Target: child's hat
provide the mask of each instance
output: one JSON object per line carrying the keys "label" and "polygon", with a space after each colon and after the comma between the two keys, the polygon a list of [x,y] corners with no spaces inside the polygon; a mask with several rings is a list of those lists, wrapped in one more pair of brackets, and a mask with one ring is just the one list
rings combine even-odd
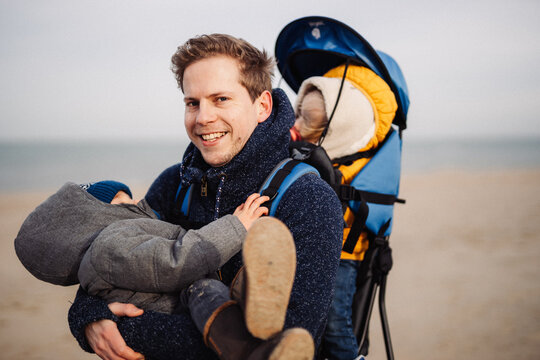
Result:
{"label": "child's hat", "polygon": [[109,180],[105,180],[107,181],[102,181],[88,184],[81,187],[96,198],[102,201],[107,203],[111,203],[111,202],[119,191],[122,191],[128,194],[130,198],[132,198],[132,194],[128,186],[122,183],[115,181]]}

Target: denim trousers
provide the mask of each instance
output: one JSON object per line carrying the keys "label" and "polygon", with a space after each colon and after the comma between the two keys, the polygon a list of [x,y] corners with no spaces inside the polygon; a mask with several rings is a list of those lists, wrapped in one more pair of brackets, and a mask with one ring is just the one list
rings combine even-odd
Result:
{"label": "denim trousers", "polygon": [[335,291],[329,314],[323,342],[324,344],[324,350],[329,359],[350,360],[355,359],[358,355],[358,345],[356,337],[353,330],[352,321],[352,303],[354,295],[356,291],[356,279],[361,262],[353,260],[341,260],[339,266],[335,286]]}
{"label": "denim trousers", "polygon": [[199,279],[192,284],[181,294],[181,301],[182,305],[188,308],[195,324],[199,331],[203,334],[205,325],[209,318],[219,306],[230,300],[229,288],[220,281],[215,279]]}

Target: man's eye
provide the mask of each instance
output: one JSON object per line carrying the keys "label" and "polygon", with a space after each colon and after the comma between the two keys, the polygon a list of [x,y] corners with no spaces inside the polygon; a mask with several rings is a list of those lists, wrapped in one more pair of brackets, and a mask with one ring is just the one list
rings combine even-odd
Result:
{"label": "man's eye", "polygon": [[190,101],[185,103],[186,107],[194,107],[198,105],[198,102],[194,101]]}
{"label": "man's eye", "polygon": [[217,100],[219,102],[224,102],[228,100],[228,98],[223,96],[224,97],[218,97]]}

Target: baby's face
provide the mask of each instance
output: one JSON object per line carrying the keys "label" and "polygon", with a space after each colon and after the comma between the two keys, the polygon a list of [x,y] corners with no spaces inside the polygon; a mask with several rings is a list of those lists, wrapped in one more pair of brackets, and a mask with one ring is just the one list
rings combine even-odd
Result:
{"label": "baby's face", "polygon": [[299,112],[294,126],[302,136],[302,140],[316,144],[326,124],[325,107],[324,102],[321,96],[314,92],[307,93],[301,103]]}
{"label": "baby's face", "polygon": [[137,204],[137,201],[133,199],[130,198],[128,194],[123,191],[119,191],[115,196],[111,202],[111,204],[120,204],[124,203],[131,204]]}

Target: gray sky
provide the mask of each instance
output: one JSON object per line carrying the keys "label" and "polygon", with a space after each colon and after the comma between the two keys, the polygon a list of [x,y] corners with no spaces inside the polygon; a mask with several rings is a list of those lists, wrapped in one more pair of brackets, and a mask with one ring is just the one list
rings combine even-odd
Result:
{"label": "gray sky", "polygon": [[276,0],[269,2],[240,1],[106,0],[0,0],[0,140],[37,139],[184,139],[182,96],[169,69],[170,58],[177,46],[193,35],[221,32],[241,37],[273,53],[275,40],[280,30],[293,19],[310,15],[322,15],[337,19],[354,28],[376,48],[392,55],[400,65],[408,83],[411,101],[407,134],[411,138],[483,136],[487,137],[540,135],[540,24],[540,0],[463,0],[361,1]]}

